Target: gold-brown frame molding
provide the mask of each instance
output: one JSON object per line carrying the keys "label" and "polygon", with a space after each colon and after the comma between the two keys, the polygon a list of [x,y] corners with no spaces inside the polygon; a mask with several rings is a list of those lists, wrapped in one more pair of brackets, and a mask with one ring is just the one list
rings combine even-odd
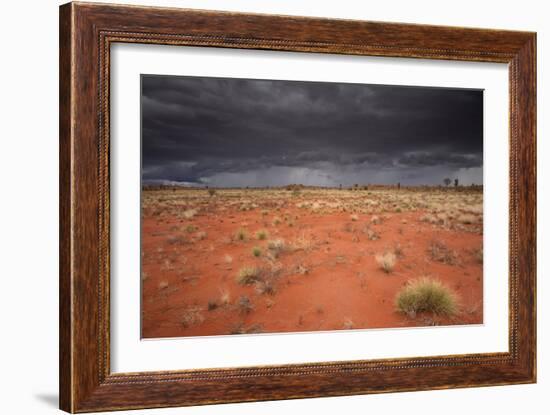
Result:
{"label": "gold-brown frame molding", "polygon": [[[327,396],[524,383],[536,382],[536,39],[535,33],[388,23],[199,11],[194,10],[81,3],[69,3],[60,7],[60,408],[69,412],[82,412]],[[510,100],[509,281],[509,352],[413,358],[296,364],[273,366],[135,373],[110,373],[109,210],[109,93],[110,47],[111,43],[132,43],[233,48],[509,63]]]}

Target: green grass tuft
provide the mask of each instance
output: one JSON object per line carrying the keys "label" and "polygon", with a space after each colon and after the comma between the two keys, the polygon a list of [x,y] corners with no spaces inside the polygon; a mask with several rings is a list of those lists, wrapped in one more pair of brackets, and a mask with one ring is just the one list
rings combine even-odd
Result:
{"label": "green grass tuft", "polygon": [[451,316],[457,313],[457,300],[456,295],[439,281],[424,277],[417,280],[409,281],[405,287],[396,295],[396,306],[399,311],[413,317],[420,312],[430,312],[439,315]]}

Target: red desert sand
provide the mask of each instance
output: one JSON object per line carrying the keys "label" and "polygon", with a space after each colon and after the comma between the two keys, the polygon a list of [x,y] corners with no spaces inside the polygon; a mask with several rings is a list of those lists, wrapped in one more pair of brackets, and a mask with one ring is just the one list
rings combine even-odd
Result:
{"label": "red desert sand", "polygon": [[[479,324],[483,322],[483,229],[482,210],[483,198],[481,190],[461,188],[355,190],[293,188],[283,189],[144,189],[142,196],[142,338],[151,338],[258,333],[296,332],[443,325]],[[421,279],[433,281],[448,294],[451,309],[403,309],[398,302],[399,293]]]}

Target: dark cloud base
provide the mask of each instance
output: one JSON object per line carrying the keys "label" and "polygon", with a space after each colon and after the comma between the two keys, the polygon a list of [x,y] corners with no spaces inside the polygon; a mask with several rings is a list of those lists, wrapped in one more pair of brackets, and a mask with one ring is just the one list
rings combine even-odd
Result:
{"label": "dark cloud base", "polygon": [[196,186],[237,187],[282,186],[291,183],[320,186],[348,186],[355,183],[429,185],[441,184],[444,177],[457,178],[464,184],[483,184],[483,90],[294,81],[141,75],[142,184],[175,184]]}

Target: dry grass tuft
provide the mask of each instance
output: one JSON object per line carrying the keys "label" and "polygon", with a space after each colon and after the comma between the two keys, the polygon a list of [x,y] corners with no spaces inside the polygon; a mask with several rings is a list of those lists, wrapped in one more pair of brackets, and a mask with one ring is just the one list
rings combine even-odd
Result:
{"label": "dry grass tuft", "polygon": [[432,241],[429,246],[428,251],[432,260],[443,263],[449,265],[457,265],[459,261],[457,252],[449,248],[441,241]]}
{"label": "dry grass tuft", "polygon": [[244,285],[252,284],[258,280],[260,275],[260,269],[255,267],[244,267],[239,270],[236,280],[239,284]]}
{"label": "dry grass tuft", "polygon": [[256,282],[256,290],[259,294],[274,295],[276,292],[276,288],[274,283],[272,279],[263,279],[261,280]]}
{"label": "dry grass tuft", "polygon": [[220,297],[219,302],[221,305],[226,306],[231,302],[231,297],[230,292],[224,289],[221,289],[220,292]]}
{"label": "dry grass tuft", "polygon": [[372,215],[370,222],[373,224],[380,224],[382,221],[380,217],[376,215],[374,215],[373,217]]}
{"label": "dry grass tuft", "polygon": [[397,258],[403,258],[404,256],[404,252],[402,247],[400,243],[396,243],[393,248],[393,253],[395,254]]}
{"label": "dry grass tuft", "polygon": [[185,210],[182,214],[186,219],[192,219],[198,212],[198,210],[196,209],[187,209],[189,210]]}
{"label": "dry grass tuft", "polygon": [[200,307],[191,307],[186,309],[182,316],[181,320],[181,324],[186,328],[193,326],[198,325],[204,322],[204,316],[202,315]]}
{"label": "dry grass tuft", "polygon": [[391,273],[393,270],[395,266],[396,262],[396,255],[392,252],[387,252],[383,254],[377,254],[375,257],[376,261],[382,270],[387,273]]}
{"label": "dry grass tuft", "polygon": [[370,227],[370,225],[367,225],[364,230],[364,233],[366,233],[368,239],[372,241],[380,239],[380,234]]}
{"label": "dry grass tuft", "polygon": [[245,228],[241,228],[239,229],[238,229],[234,236],[234,239],[238,241],[246,241],[248,238],[248,233]]}
{"label": "dry grass tuft", "polygon": [[281,253],[285,250],[286,246],[285,240],[281,239],[276,239],[268,241],[267,246],[269,250],[276,259],[280,253]]}
{"label": "dry grass tuft", "polygon": [[352,320],[350,318],[346,318],[343,323],[342,329],[352,329],[354,328],[354,324]]}

